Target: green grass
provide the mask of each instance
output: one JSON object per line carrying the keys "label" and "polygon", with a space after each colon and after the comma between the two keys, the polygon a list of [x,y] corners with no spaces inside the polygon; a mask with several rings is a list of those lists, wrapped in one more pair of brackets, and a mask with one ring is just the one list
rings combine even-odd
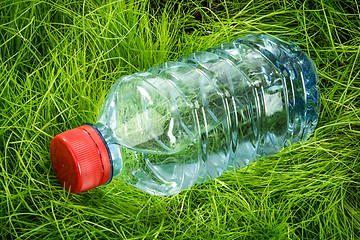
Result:
{"label": "green grass", "polygon": [[[210,1],[166,1],[156,4],[149,1],[39,1],[1,0],[0,5],[0,237],[19,239],[122,239],[356,239],[360,239],[360,75],[360,4],[357,0],[333,1],[322,0],[306,1],[244,1],[238,2],[218,0]],[[70,194],[61,187],[52,169],[49,153],[49,146],[52,136],[86,122],[94,122],[108,90],[119,76],[140,71],[169,60],[244,36],[249,33],[267,33],[283,36],[295,42],[312,57],[318,66],[322,96],[322,111],[317,129],[308,141],[289,147],[272,157],[253,163],[250,167],[226,174],[217,179],[191,188],[171,197],[153,197],[119,181],[76,195]]]}

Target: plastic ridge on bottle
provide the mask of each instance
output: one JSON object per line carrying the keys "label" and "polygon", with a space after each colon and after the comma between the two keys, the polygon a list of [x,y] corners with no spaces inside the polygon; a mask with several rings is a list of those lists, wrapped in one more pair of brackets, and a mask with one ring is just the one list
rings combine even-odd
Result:
{"label": "plastic ridge on bottle", "polygon": [[[274,154],[288,145],[307,139],[316,126],[320,109],[320,94],[315,63],[294,43],[281,38],[258,34],[251,35],[182,57],[176,61],[170,61],[151,68],[147,71],[121,77],[111,89],[100,112],[95,126],[87,125],[97,131],[90,133],[82,133],[85,138],[89,136],[94,141],[90,145],[101,145],[100,138],[108,152],[98,150],[98,161],[97,174],[104,176],[109,172],[102,161],[104,154],[108,154],[107,161],[111,161],[111,174],[108,178],[107,184],[113,176],[153,195],[170,195],[191,187],[194,183],[202,183],[219,176],[225,171],[232,171],[248,165],[256,159]],[[51,157],[55,171],[61,183],[74,192],[84,191],[100,185],[98,180],[83,188],[79,186],[90,180],[81,176],[80,172],[86,173],[77,159],[82,154],[65,138],[60,138],[60,133],[51,144]],[[77,177],[70,184],[68,177],[62,177],[69,167],[62,163],[71,162]],[[64,148],[65,141],[72,154],[64,156],[54,149]]]}

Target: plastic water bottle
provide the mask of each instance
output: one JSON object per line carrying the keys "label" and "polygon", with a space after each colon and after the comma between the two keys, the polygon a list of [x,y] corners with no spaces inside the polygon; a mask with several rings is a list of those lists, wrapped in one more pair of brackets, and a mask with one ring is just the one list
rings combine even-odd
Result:
{"label": "plastic water bottle", "polygon": [[170,195],[191,187],[195,183],[202,183],[219,176],[225,171],[232,171],[248,165],[256,159],[274,154],[291,143],[306,139],[316,126],[320,107],[320,95],[316,67],[313,61],[296,44],[278,37],[252,34],[227,43],[185,56],[175,61],[167,62],[151,68],[147,71],[124,76],[117,81],[108,94],[95,125],[87,124],[55,136],[51,143],[50,150],[53,167],[60,182],[73,193],[82,192],[110,182],[115,177],[144,191],[156,195]]}

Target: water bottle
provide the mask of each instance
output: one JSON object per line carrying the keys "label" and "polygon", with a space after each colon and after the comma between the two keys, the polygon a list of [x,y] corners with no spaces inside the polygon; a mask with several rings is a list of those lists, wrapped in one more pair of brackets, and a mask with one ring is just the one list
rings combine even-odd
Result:
{"label": "water bottle", "polygon": [[50,152],[53,168],[60,182],[73,193],[79,193],[110,182],[113,178],[117,178],[144,191],[154,195],[172,195],[197,183],[202,183],[219,176],[225,171],[232,171],[248,165],[254,160],[274,154],[286,146],[307,138],[317,124],[320,107],[320,96],[316,66],[312,60],[295,44],[282,38],[257,34],[252,34],[230,42],[182,57],[176,61],[170,61],[151,68],[147,71],[121,77],[111,89],[102,107],[95,125],[87,124],[64,132],[54,137],[50,146]]}

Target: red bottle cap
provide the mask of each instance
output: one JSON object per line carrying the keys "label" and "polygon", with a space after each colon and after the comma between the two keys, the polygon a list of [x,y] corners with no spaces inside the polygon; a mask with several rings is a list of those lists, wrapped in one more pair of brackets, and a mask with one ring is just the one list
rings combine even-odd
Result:
{"label": "red bottle cap", "polygon": [[96,130],[89,125],[85,125],[72,129],[59,134],[52,139],[50,146],[50,154],[53,168],[61,184],[68,190],[73,193],[83,192],[104,184],[108,182],[111,174],[111,167],[109,155],[107,148],[102,138]]}

